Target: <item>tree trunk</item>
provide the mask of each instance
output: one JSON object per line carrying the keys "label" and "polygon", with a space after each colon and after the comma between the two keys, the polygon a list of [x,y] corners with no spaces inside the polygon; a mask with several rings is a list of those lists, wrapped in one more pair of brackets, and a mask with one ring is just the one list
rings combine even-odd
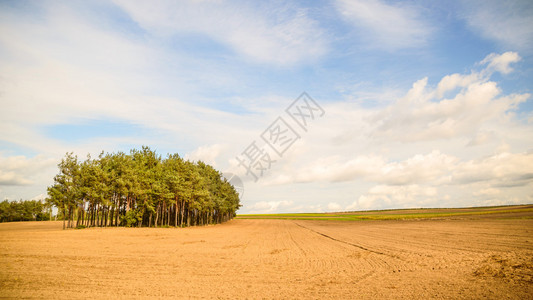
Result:
{"label": "tree trunk", "polygon": [[120,206],[118,207],[117,208],[115,212],[114,219],[115,217],[115,226],[119,226],[119,218],[120,210]]}
{"label": "tree trunk", "polygon": [[81,213],[80,212],[80,208],[78,205],[78,214],[76,222],[76,227],[77,227],[79,226]]}
{"label": "tree trunk", "polygon": [[101,206],[100,213],[100,218],[98,226],[100,227],[104,227],[103,226],[105,215],[105,206]]}
{"label": "tree trunk", "polygon": [[68,221],[67,228],[71,228],[71,219],[72,209],[70,205],[68,208]]}
{"label": "tree trunk", "polygon": [[161,213],[160,223],[159,227],[163,227],[164,223],[165,213],[165,203],[163,202],[161,206],[160,215]]}
{"label": "tree trunk", "polygon": [[109,225],[110,227],[114,226],[114,218],[116,207],[116,202],[115,204],[110,211],[109,218]]}
{"label": "tree trunk", "polygon": [[63,211],[63,230],[65,230],[65,229],[66,223],[65,225],[66,219],[66,208],[64,208]]}
{"label": "tree trunk", "polygon": [[159,210],[160,204],[159,203],[156,209],[155,225],[156,228],[158,226]]}
{"label": "tree trunk", "polygon": [[166,204],[164,201],[163,204],[161,208],[161,225],[159,226],[163,227],[164,225],[165,214],[166,208]]}
{"label": "tree trunk", "polygon": [[95,213],[96,217],[95,215],[96,218],[94,226],[98,226],[100,218],[99,217],[99,208],[98,205],[95,209]]}
{"label": "tree trunk", "polygon": [[181,215],[180,224],[181,227],[184,223],[184,217],[185,211],[184,207],[185,203],[183,199],[182,199],[180,207],[181,211]]}
{"label": "tree trunk", "polygon": [[178,225],[178,202],[176,197],[175,212],[175,227],[179,226]]}

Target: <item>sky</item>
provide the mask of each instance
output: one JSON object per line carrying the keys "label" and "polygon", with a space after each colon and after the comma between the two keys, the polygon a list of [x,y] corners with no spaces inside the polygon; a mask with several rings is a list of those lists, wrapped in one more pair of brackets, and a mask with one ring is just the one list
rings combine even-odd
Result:
{"label": "sky", "polygon": [[213,0],[153,1],[1,1],[0,6],[0,199],[44,199],[62,157],[71,150],[81,159],[103,152],[127,151],[146,145],[163,156],[172,152],[192,161],[202,160],[241,182],[241,213],[320,212],[418,207],[460,207],[533,203],[533,2],[485,0],[420,1],[348,0],[314,1],[233,1]]}

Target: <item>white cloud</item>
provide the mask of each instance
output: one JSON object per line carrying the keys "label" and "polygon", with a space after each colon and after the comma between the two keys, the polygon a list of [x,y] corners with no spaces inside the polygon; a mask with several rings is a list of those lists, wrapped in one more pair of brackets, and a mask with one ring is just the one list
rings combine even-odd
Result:
{"label": "white cloud", "polygon": [[[290,182],[311,182],[319,180],[325,180],[335,182],[347,181],[366,176],[373,173],[375,169],[385,165],[383,157],[375,156],[359,156],[353,159],[346,161],[342,161],[345,157],[336,156],[334,157],[330,157],[322,158],[308,164],[303,169],[299,170],[290,177],[286,174],[280,175]],[[279,180],[277,183],[281,183]]]}
{"label": "white cloud", "polygon": [[0,185],[9,186],[26,185],[30,185],[34,183],[34,179],[51,167],[57,164],[56,160],[51,158],[47,158],[41,155],[30,158],[23,156],[4,156],[0,154]]}
{"label": "white cloud", "polygon": [[350,181],[361,179],[393,185],[412,184],[418,182],[426,182],[428,181],[439,182],[448,180],[444,175],[448,172],[450,167],[457,161],[457,158],[443,154],[436,150],[426,155],[417,154],[403,161],[397,162],[390,162],[384,157],[375,155],[371,156],[360,155],[353,159],[344,162],[345,157],[329,157],[309,163],[303,169],[299,169],[290,175],[286,173],[281,174],[271,182],[277,184],[293,182],[305,182],[324,181],[337,182]]}
{"label": "white cloud", "polygon": [[469,146],[476,146],[484,144],[492,140],[494,140],[496,134],[492,131],[485,131],[481,130],[479,131],[478,131],[474,138],[472,138],[470,142],[466,145]]}
{"label": "white cloud", "polygon": [[[460,136],[474,137],[480,129],[481,125],[491,120],[497,122],[504,122],[506,114],[530,97],[528,93],[521,94],[501,95],[501,91],[496,82],[488,81],[493,70],[505,73],[511,72],[510,64],[519,60],[519,56],[512,52],[507,52],[501,55],[490,54],[481,62],[488,66],[483,70],[466,75],[456,74],[444,77],[435,88],[428,87],[428,79],[424,78],[414,83],[407,95],[387,107],[376,112],[370,121],[377,125],[373,135],[379,137],[407,142],[454,138]],[[449,91],[457,91],[452,98],[440,98]]]}
{"label": "white cloud", "polygon": [[256,61],[284,65],[288,65],[308,60],[314,60],[325,53],[327,46],[321,30],[313,20],[308,17],[305,10],[293,7],[286,3],[277,3],[273,5],[262,3],[253,8],[244,3],[230,4],[217,1],[160,1],[156,2],[134,1],[122,1],[116,0],[115,3],[124,10],[141,26],[151,32],[167,35],[178,34],[199,33],[230,47],[232,50]]}
{"label": "white cloud", "polygon": [[463,0],[463,17],[471,28],[477,32],[481,33],[485,38],[493,40],[499,43],[505,49],[512,49],[530,53],[533,53],[533,5],[531,1],[525,0],[502,1],[494,0]]}
{"label": "white cloud", "polygon": [[[297,169],[290,175],[285,172],[282,176],[286,180],[282,182],[278,179],[271,182],[276,184],[285,183],[327,181],[332,182],[364,180],[392,188],[396,186],[413,186],[423,184],[434,186],[445,186],[462,185],[483,182],[491,187],[505,187],[530,185],[533,181],[533,153],[500,153],[480,159],[476,159],[463,161],[454,156],[443,154],[437,150],[425,155],[417,154],[400,162],[388,162],[383,158],[368,159],[367,157],[361,157],[342,163],[338,157],[335,161],[329,160],[319,160],[311,164],[310,168]],[[384,193],[376,193],[374,189],[372,194],[386,194]]]}
{"label": "white cloud", "polygon": [[342,209],[341,205],[335,202],[332,202],[328,203],[327,207],[328,211],[334,212],[338,212],[342,210]]}
{"label": "white cloud", "polygon": [[473,195],[476,196],[496,196],[501,194],[501,190],[500,189],[492,188],[485,188],[487,189],[482,189],[478,191],[473,192]]}
{"label": "white cloud", "polygon": [[[190,81],[201,81],[201,91],[207,86],[227,83],[223,78],[230,80],[226,70],[215,70],[192,55],[172,53],[152,40],[153,44],[137,37],[132,37],[119,31],[111,31],[95,25],[90,18],[91,10],[85,14],[66,4],[55,3],[42,8],[43,16],[34,20],[25,15],[16,18],[4,12],[0,18],[0,41],[6,54],[1,57],[2,71],[0,82],[1,119],[0,134],[2,140],[26,148],[54,154],[80,150],[84,155],[86,151],[100,151],[108,144],[115,150],[118,144],[133,145],[170,143],[171,147],[188,150],[199,145],[216,143],[222,140],[233,140],[255,130],[255,120],[262,111],[253,116],[245,115],[240,116],[207,106],[198,95],[198,84]],[[101,120],[134,125],[151,133],[141,138],[125,136],[111,140],[97,136],[93,139],[84,139],[81,145],[75,142],[55,140],[47,136],[46,126],[76,124]],[[195,101],[188,101],[193,93]],[[170,93],[170,97],[161,96]]]}
{"label": "white cloud", "polygon": [[293,204],[293,201],[288,201],[285,200],[281,201],[262,201],[255,203],[249,207],[247,208],[250,212],[251,213],[270,213],[285,209]]}
{"label": "white cloud", "polygon": [[193,161],[202,161],[215,167],[217,167],[216,160],[219,156],[223,150],[223,146],[219,144],[215,144],[208,146],[202,146],[184,156],[185,159]]}
{"label": "white cloud", "polygon": [[29,180],[14,172],[8,172],[0,170],[0,185],[28,185],[32,183],[33,182]]}
{"label": "white cloud", "polygon": [[43,193],[40,194],[35,196],[30,199],[33,200],[44,201],[47,197],[47,195]]}
{"label": "white cloud", "polygon": [[481,62],[482,65],[485,64],[487,65],[487,70],[492,71],[492,70],[497,71],[503,74],[507,74],[514,70],[510,66],[510,64],[515,63],[521,60],[521,57],[515,52],[506,52],[500,55],[500,54],[493,53],[489,55],[483,60]]}
{"label": "white cloud", "polygon": [[533,153],[511,153],[506,152],[480,159],[472,160],[457,165],[454,170],[452,182],[456,184],[464,184],[480,182],[486,182],[495,187],[506,187],[530,185],[533,181]]}
{"label": "white cloud", "polygon": [[393,4],[388,4],[378,0],[359,0],[355,1],[343,0],[337,0],[336,3],[337,8],[345,20],[355,25],[361,35],[366,39],[372,42],[376,47],[388,49],[395,49],[419,47],[425,45],[432,31],[431,27],[428,23],[423,21],[421,13],[415,8],[401,3]]}
{"label": "white cloud", "polygon": [[377,207],[382,208],[399,208],[420,207],[426,204],[435,203],[437,192],[436,188],[427,186],[421,186],[416,184],[414,185],[392,186],[382,185],[378,185],[371,188],[366,195],[362,195],[345,209],[350,210],[365,210]]}
{"label": "white cloud", "polygon": [[457,74],[448,75],[444,76],[438,84],[437,88],[434,95],[438,98],[442,98],[446,92],[452,91],[458,88],[464,88],[475,82],[480,80],[480,73],[472,73],[468,75],[464,75],[455,73]]}
{"label": "white cloud", "polygon": [[[328,200],[350,210],[395,207],[443,206],[460,206],[483,205],[491,201],[485,193],[501,190],[498,201],[512,203],[524,203],[529,195],[527,191],[533,181],[533,145],[527,137],[532,135],[533,131],[529,124],[516,119],[513,112],[518,104],[529,98],[529,94],[517,94],[505,95],[496,82],[489,79],[494,72],[505,73],[512,70],[509,65],[519,57],[511,52],[500,55],[489,55],[483,62],[483,68],[465,75],[457,74],[446,76],[434,87],[428,86],[427,79],[416,82],[405,96],[391,102],[387,106],[364,108],[355,103],[330,103],[323,105],[328,120],[317,124],[278,162],[280,166],[269,177],[261,179],[265,186],[291,184],[320,184],[342,186],[346,183],[355,185],[349,203],[347,194]],[[370,185],[366,191],[360,191],[364,185]]]}
{"label": "white cloud", "polygon": [[[285,3],[226,3],[214,1],[152,2],[118,2],[112,14],[123,8],[140,27],[108,22],[107,17],[96,16],[94,7],[80,10],[81,3],[47,3],[39,8],[38,17],[28,12],[0,10],[0,42],[2,46],[0,84],[0,135],[6,144],[55,156],[66,151],[75,151],[78,155],[146,144],[162,149],[188,153],[188,158],[204,160],[222,170],[241,175],[242,168],[233,162],[234,169],[226,170],[225,164],[245,149],[296,96],[270,87],[276,81],[298,78],[276,86],[299,88],[319,78],[316,73],[356,57],[340,50],[319,66],[298,68],[323,56],[328,50],[328,41],[339,36],[325,37],[324,32],[313,19],[315,8],[304,10]],[[242,210],[261,212],[324,210],[348,206],[357,198],[357,207],[379,208],[394,204],[417,205],[427,200],[458,204],[481,203],[476,201],[498,201],[513,203],[530,200],[532,118],[515,109],[531,96],[525,93],[508,94],[491,77],[494,73],[511,74],[520,57],[515,51],[490,55],[474,66],[480,70],[445,76],[433,85],[431,78],[417,81],[406,94],[399,86],[387,87],[387,92],[364,91],[365,84],[355,86],[352,96],[335,103],[337,95],[330,89],[317,89],[317,100],[326,111],[326,117],[313,123],[308,132],[282,156],[256,185],[245,175],[247,206]],[[433,31],[415,6],[382,1],[337,2],[336,8],[358,31],[364,43],[393,50],[424,46]],[[30,198],[41,193],[56,171],[52,163],[44,170],[36,170],[37,158],[8,158],[32,163],[8,168],[7,158],[0,156],[0,177],[2,196]],[[131,136],[103,137],[98,133],[81,141],[50,138],[47,126],[96,123],[100,120],[129,124],[142,131]],[[181,49],[179,43],[192,39],[206,40],[208,55],[218,55],[215,59]],[[338,86],[354,86],[350,79],[342,78]],[[326,22],[337,16],[317,14]],[[251,97],[240,89],[257,89]],[[245,79],[252,72],[258,76],[249,82]],[[342,68],[330,71],[350,73],[354,71]],[[228,107],[237,107],[240,113],[232,113]],[[278,78],[280,69],[289,73]],[[498,189],[500,194],[488,195]],[[21,188],[13,184],[28,184]],[[439,196],[430,195],[436,189]]]}

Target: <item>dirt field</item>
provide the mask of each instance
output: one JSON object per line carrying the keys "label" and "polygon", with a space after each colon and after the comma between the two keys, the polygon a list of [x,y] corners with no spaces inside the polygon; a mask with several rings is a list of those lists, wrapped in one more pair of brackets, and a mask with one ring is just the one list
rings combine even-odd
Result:
{"label": "dirt field", "polygon": [[529,213],[402,221],[352,221],[258,220],[234,220],[222,225],[184,229],[162,228],[97,228],[63,231],[61,222],[0,223],[0,298],[143,298],[166,297],[189,298],[246,298],[313,299],[332,298],[339,299],[362,298],[451,298],[532,299],[533,293],[533,213]]}

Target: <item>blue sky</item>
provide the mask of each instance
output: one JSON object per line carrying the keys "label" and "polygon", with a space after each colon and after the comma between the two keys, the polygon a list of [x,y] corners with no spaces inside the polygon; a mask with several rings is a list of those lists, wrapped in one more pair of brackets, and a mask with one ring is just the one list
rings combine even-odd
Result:
{"label": "blue sky", "polygon": [[[221,171],[237,174],[245,183],[242,212],[302,212],[414,207],[440,207],[532,203],[533,143],[533,106],[531,98],[533,75],[533,4],[529,1],[270,1],[0,1],[0,198],[42,198],[57,171],[56,165],[66,151],[73,151],[82,159],[89,153],[125,151],[146,144],[163,155],[175,152],[189,159],[206,161]],[[260,136],[280,116],[301,137],[278,157]],[[304,90],[325,113],[308,120],[309,126],[303,131],[285,111]],[[276,161],[256,180],[237,160],[253,141]]]}

